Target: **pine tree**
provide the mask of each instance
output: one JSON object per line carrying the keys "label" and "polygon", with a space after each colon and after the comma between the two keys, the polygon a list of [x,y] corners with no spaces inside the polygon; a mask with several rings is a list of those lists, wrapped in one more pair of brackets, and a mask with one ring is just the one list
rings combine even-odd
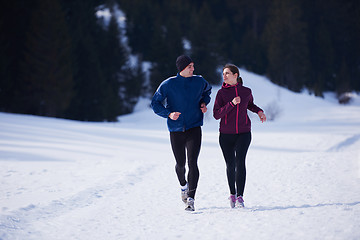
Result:
{"label": "pine tree", "polygon": [[294,91],[300,91],[308,77],[308,63],[309,65],[306,29],[306,25],[301,19],[301,8],[296,2],[289,0],[275,0],[270,11],[270,15],[265,34],[266,34],[265,38],[267,42],[269,67],[268,72],[271,80]]}
{"label": "pine tree", "polygon": [[232,20],[230,21],[231,27],[231,34],[227,34],[228,37],[233,37],[232,41],[234,46],[230,49],[234,56],[232,56],[236,63],[251,71],[262,74],[266,73],[267,64],[266,47],[263,41],[262,36],[267,18],[267,13],[270,3],[269,1],[259,0],[250,1],[240,0],[226,0],[229,7],[227,11]]}
{"label": "pine tree", "polygon": [[152,1],[134,0],[122,2],[123,1],[117,0],[120,7],[124,6],[127,18],[126,30],[129,43],[133,54],[140,54],[143,61],[151,61],[155,58],[152,56],[153,48],[152,43],[154,38],[159,37],[155,34],[156,28],[161,27],[157,24],[155,24],[156,19],[159,18],[162,10],[159,6],[158,1]]}
{"label": "pine tree", "polygon": [[65,111],[69,105],[73,94],[73,79],[71,51],[71,41],[65,21],[65,17],[58,0],[50,0],[48,1],[39,1],[37,9],[33,13],[29,29],[26,40],[26,53],[20,69],[20,77],[22,80],[22,89],[20,99],[22,104],[22,108],[21,112],[26,113],[55,117],[63,117]]}
{"label": "pine tree", "polygon": [[143,72],[140,65],[134,67],[122,69],[121,73],[119,77],[120,81],[120,90],[119,88],[120,96],[122,101],[121,108],[121,114],[127,114],[133,112],[135,106],[138,101],[140,95],[145,93],[142,91],[143,87],[144,77]]}
{"label": "pine tree", "polygon": [[100,4],[99,1],[63,1],[64,6],[67,11],[67,19],[73,41],[73,46],[74,66],[75,72],[74,76],[75,84],[75,95],[71,104],[67,112],[67,118],[86,121],[105,121],[107,114],[106,105],[107,85],[101,63],[101,48],[104,44],[102,42],[105,38],[105,31],[98,22],[95,14],[96,8]]}
{"label": "pine tree", "polygon": [[111,10],[112,14],[106,35],[102,55],[102,63],[107,83],[107,93],[106,97],[107,115],[107,119],[110,121],[116,121],[117,116],[132,112],[133,108],[136,103],[141,92],[141,84],[142,82],[140,66],[132,70],[130,65],[128,52],[121,41],[122,35],[115,17],[114,11]]}
{"label": "pine tree", "polygon": [[210,8],[206,2],[204,2],[200,10],[201,11],[194,11],[192,15],[191,30],[189,38],[192,44],[191,55],[195,63],[195,74],[201,74],[209,83],[213,84],[217,84],[220,82],[221,78],[217,70],[219,66],[220,61],[219,44],[218,38],[219,26],[213,17],[212,13]]}
{"label": "pine tree", "polygon": [[181,21],[182,15],[177,11],[179,10],[176,6],[174,1],[169,1],[160,6],[169,10],[163,14],[159,14],[154,27],[153,37],[154,38],[150,39],[151,47],[152,66],[150,78],[151,82],[151,91],[154,92],[162,81],[167,78],[176,74],[177,71],[175,62],[178,56],[184,53],[184,49],[182,41],[184,35],[183,28],[184,21]]}
{"label": "pine tree", "polygon": [[112,16],[103,42],[104,45],[102,49],[101,56],[101,65],[103,70],[104,78],[106,82],[106,93],[105,97],[104,102],[106,109],[106,119],[110,121],[116,121],[116,117],[121,114],[121,102],[119,94],[119,90],[120,86],[118,77],[120,69],[124,67],[126,63],[125,52],[120,43],[118,25],[114,16]]}
{"label": "pine tree", "polygon": [[[10,96],[10,92],[12,91],[10,75],[8,71],[10,67],[11,63],[10,57],[7,51],[7,48],[8,50],[10,44],[9,40],[4,37],[4,34],[1,34],[0,37],[0,111],[4,111],[8,110],[9,106],[8,107],[5,103],[12,100]],[[5,25],[5,21],[4,17],[0,15],[0,31],[4,33],[6,29]]]}
{"label": "pine tree", "polygon": [[10,112],[22,112],[23,103],[21,102],[19,97],[23,95],[21,92],[21,86],[25,83],[21,82],[24,79],[19,79],[19,67],[21,60],[22,62],[25,48],[26,33],[28,32],[29,25],[33,10],[37,4],[33,2],[25,0],[16,0],[14,1],[6,1],[2,3],[0,10],[0,90],[0,110]]}
{"label": "pine tree", "polygon": [[313,66],[316,79],[313,80],[314,87],[313,88],[316,96],[322,96],[323,91],[334,89],[335,84],[334,71],[334,53],[330,35],[327,28],[322,21],[314,34],[316,46],[314,50],[315,54],[316,53],[314,61],[310,64]]}
{"label": "pine tree", "polygon": [[[337,44],[339,50],[337,59],[337,75],[341,75],[343,83],[339,83],[337,78],[337,91],[348,91],[351,89],[355,89],[360,90],[360,83],[359,79],[360,75],[360,22],[359,17],[360,9],[360,5],[359,1],[350,0],[352,1],[348,1],[337,3],[336,7],[335,20],[337,24],[334,33],[334,43]],[[339,85],[343,86],[339,90]]]}

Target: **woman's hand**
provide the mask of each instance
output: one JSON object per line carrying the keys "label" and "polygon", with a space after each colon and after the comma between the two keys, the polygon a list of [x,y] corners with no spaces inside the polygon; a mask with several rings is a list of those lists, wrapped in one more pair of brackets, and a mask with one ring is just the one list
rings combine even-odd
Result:
{"label": "woman's hand", "polygon": [[236,97],[232,100],[233,105],[234,104],[235,105],[240,104],[241,100],[242,99],[238,96]]}
{"label": "woman's hand", "polygon": [[258,115],[259,117],[261,122],[265,122],[266,120],[266,116],[261,110],[259,113],[258,111]]}

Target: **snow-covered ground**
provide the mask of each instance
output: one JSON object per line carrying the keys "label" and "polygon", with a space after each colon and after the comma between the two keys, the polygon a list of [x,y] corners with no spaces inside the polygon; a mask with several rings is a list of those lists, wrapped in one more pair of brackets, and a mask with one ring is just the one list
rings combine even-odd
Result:
{"label": "snow-covered ground", "polygon": [[251,87],[257,105],[274,114],[275,120],[262,123],[251,112],[253,139],[247,157],[247,180],[244,197],[246,209],[230,209],[227,198],[229,193],[225,173],[225,164],[218,143],[218,122],[212,118],[212,105],[218,88],[214,86],[212,98],[203,129],[203,144],[199,159],[200,177],[195,203],[196,211],[191,213],[185,211],[174,169],[175,161],[172,154],[165,120],[157,116],[148,108],[149,100],[142,100],[133,114],[120,117],[118,123],[89,123],[16,114],[0,113],[0,239],[8,240],[19,239],[167,239],[273,239],[279,240],[300,239],[360,239],[360,101],[357,95],[349,106],[338,105],[331,96],[324,99],[314,97],[306,93],[296,94],[274,85],[262,77],[242,70],[245,85]]}

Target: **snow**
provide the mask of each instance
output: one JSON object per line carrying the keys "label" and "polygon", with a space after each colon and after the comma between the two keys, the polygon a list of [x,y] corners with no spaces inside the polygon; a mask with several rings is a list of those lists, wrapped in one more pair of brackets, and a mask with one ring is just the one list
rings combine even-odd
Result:
{"label": "snow", "polygon": [[348,105],[338,105],[331,94],[326,94],[325,100],[305,93],[296,94],[273,84],[265,78],[242,70],[241,74],[246,86],[251,87],[256,103],[261,107],[276,105],[277,113],[272,121],[261,123],[255,114],[249,113],[252,120],[252,141],[247,158],[247,180],[244,196],[246,209],[230,209],[224,162],[218,143],[218,121],[212,118],[212,106],[218,87],[213,88],[212,98],[203,128],[203,143],[199,159],[200,177],[195,203],[196,211],[192,213],[186,212],[180,197],[180,190],[174,169],[175,161],[172,154],[165,119],[156,116],[149,107],[149,99],[142,98],[133,114],[120,117],[118,123],[90,123],[18,114],[0,113],[0,239],[164,239],[347,239],[360,239],[360,107],[358,95],[354,93],[354,101]]}

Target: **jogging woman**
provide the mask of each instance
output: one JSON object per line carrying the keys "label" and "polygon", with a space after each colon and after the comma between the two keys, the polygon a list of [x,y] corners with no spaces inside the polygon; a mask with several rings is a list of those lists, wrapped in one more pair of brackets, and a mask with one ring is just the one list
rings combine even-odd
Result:
{"label": "jogging woman", "polygon": [[266,117],[262,109],[254,104],[251,89],[243,86],[243,82],[238,69],[234,64],[226,64],[223,69],[223,79],[224,81],[221,88],[217,93],[213,110],[213,115],[216,120],[221,119],[219,131],[220,131],[219,142],[226,164],[226,168],[228,184],[230,191],[230,205],[232,208],[236,207],[244,207],[243,195],[245,186],[246,176],[246,169],[245,162],[246,156],[251,140],[251,123],[247,113],[247,109],[257,114],[262,122],[266,121]]}

